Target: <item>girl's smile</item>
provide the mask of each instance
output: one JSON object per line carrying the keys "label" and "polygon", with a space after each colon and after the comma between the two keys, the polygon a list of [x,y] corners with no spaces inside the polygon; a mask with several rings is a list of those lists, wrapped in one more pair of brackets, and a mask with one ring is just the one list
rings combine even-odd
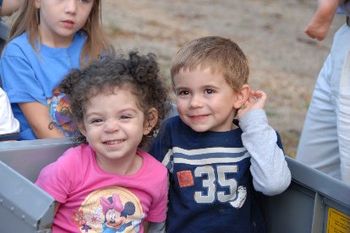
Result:
{"label": "girl's smile", "polygon": [[105,170],[114,172],[123,171],[123,166],[135,160],[137,148],[142,139],[144,130],[144,113],[139,109],[136,97],[131,93],[130,88],[126,87],[116,88],[105,93],[91,97],[86,107],[86,111],[84,115],[84,121],[81,130],[89,143],[94,149],[96,152],[96,159],[101,168]]}

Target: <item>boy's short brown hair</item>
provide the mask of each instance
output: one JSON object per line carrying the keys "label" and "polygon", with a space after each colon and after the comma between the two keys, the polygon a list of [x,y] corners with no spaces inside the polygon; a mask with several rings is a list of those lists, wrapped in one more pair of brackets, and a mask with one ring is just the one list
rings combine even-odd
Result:
{"label": "boy's short brown hair", "polygon": [[172,81],[176,74],[177,74],[183,69],[193,70],[197,68],[203,69],[210,68],[212,72],[221,72],[229,85],[237,92],[242,85],[247,83],[249,74],[249,68],[246,56],[237,44],[231,40],[216,36],[207,36],[209,37],[204,37],[193,40],[187,43],[178,51],[173,60],[171,70],[171,75]]}

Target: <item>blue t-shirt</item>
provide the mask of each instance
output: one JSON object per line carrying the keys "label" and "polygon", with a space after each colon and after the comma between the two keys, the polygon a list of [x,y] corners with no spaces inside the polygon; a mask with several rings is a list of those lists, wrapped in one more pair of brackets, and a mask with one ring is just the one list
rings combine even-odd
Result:
{"label": "blue t-shirt", "polygon": [[169,171],[169,198],[166,227],[167,233],[194,233],[198,232],[205,233],[222,233],[226,232],[237,233],[266,233],[265,224],[263,220],[260,198],[263,198],[262,194],[255,191],[252,184],[252,176],[250,172],[250,156],[243,144],[241,138],[242,132],[240,128],[225,132],[196,132],[182,122],[179,117],[176,116],[165,121],[158,135],[150,149],[150,153],[167,167]]}
{"label": "blue t-shirt", "polygon": [[0,75],[2,80],[3,88],[7,93],[15,116],[20,122],[20,140],[36,139],[36,137],[18,104],[19,103],[38,102],[47,106],[53,96],[53,89],[62,81],[64,77],[71,69],[80,67],[80,58],[81,52],[86,40],[86,33],[77,31],[70,46],[66,48],[54,48],[38,43],[36,51],[30,44],[26,33],[24,33],[8,43],[4,49],[0,62]]}

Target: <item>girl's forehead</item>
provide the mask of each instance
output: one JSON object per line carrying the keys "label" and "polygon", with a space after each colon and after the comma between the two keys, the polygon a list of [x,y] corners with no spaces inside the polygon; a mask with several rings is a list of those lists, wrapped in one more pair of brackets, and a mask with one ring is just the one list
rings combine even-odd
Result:
{"label": "girl's forehead", "polygon": [[93,98],[93,97],[98,95],[115,94],[122,90],[127,91],[132,91],[132,85],[128,83],[115,83],[113,84],[107,83],[104,84],[96,86],[92,86],[86,91],[87,97],[87,99]]}
{"label": "girl's forehead", "polygon": [[128,102],[134,102],[138,103],[139,100],[137,95],[134,89],[131,85],[119,85],[117,86],[106,86],[102,88],[98,89],[96,88],[91,90],[87,95],[85,106],[90,105],[97,101],[102,101],[103,103],[103,99],[113,98],[125,100],[123,101]]}

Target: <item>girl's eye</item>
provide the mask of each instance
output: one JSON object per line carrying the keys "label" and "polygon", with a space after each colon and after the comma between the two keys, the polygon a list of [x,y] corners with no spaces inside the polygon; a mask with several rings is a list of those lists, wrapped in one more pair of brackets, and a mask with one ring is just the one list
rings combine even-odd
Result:
{"label": "girl's eye", "polygon": [[125,120],[133,118],[132,117],[132,115],[121,115],[120,119]]}
{"label": "girl's eye", "polygon": [[103,119],[94,119],[90,120],[90,123],[93,124],[97,124],[103,121],[101,120]]}

